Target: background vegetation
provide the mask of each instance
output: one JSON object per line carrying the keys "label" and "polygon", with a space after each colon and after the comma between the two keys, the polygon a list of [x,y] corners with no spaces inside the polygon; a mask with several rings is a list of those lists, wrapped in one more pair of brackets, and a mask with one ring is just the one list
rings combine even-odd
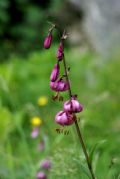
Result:
{"label": "background vegetation", "polygon": [[42,47],[43,35],[44,33],[46,36],[45,30],[48,25],[47,21],[51,19],[52,13],[61,6],[61,4],[59,0],[58,1],[52,0],[54,1],[46,0],[47,1],[41,0],[9,0],[1,0],[0,3],[0,44],[1,48],[0,53],[0,61],[3,61],[3,57],[4,58],[8,57],[11,53],[15,54],[16,53],[23,56],[27,54],[32,50],[38,50]]}
{"label": "background vegetation", "polygon": [[[53,48],[52,50],[39,53],[33,53],[25,60],[13,56],[7,64],[1,64],[0,69],[0,137],[1,144],[0,151],[0,175],[4,178],[34,178],[39,166],[39,161],[46,156],[50,157],[53,163],[52,169],[50,173],[50,178],[78,178],[82,175],[82,178],[88,178],[83,173],[83,164],[84,158],[78,142],[77,136],[73,126],[67,128],[69,131],[69,135],[57,134],[55,130],[59,126],[54,123],[54,115],[62,108],[62,103],[54,102],[51,99],[52,93],[49,88],[49,76],[56,59],[54,55],[56,48]],[[119,60],[117,59],[106,61],[106,62],[98,58],[97,59],[87,53],[80,52],[76,49],[72,49],[71,52],[67,51],[67,57],[69,65],[72,67],[70,73],[73,91],[78,94],[79,99],[84,106],[84,112],[80,115],[81,121],[80,125],[82,129],[88,150],[90,151],[95,146],[96,151],[94,153],[93,158],[93,162],[95,166],[97,175],[99,179],[106,178],[119,178],[119,169],[120,165],[119,154],[119,99],[120,92],[119,85]],[[43,122],[41,126],[39,138],[35,139],[31,138],[32,125],[31,124],[31,118],[37,115],[40,116]],[[37,106],[37,99],[42,96],[48,97],[48,103],[44,106]],[[43,138],[45,141],[45,152],[37,151],[37,145]],[[65,99],[67,99],[67,94],[64,95]]]}

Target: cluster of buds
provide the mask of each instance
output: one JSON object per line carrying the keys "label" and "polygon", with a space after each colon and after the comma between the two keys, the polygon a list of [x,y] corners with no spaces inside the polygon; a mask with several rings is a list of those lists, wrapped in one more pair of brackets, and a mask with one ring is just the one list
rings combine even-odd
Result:
{"label": "cluster of buds", "polygon": [[[67,74],[68,76],[68,69],[66,69],[65,65],[64,50],[64,41],[67,37],[67,35],[65,31],[64,31],[60,40],[59,47],[58,45],[57,53],[56,58],[57,56],[57,62],[54,67],[51,73],[50,78],[50,86],[51,90],[56,91],[57,93],[57,95],[53,98],[55,99],[59,99],[60,101],[61,97],[59,95],[60,92],[69,91],[70,91],[70,85],[69,80]],[[58,112],[55,117],[55,122],[62,126],[66,126],[71,125],[75,122],[76,118],[75,113],[78,113],[82,111],[83,110],[83,106],[77,101],[76,96],[70,95],[70,99],[64,103],[63,110],[63,111]],[[49,32],[47,36],[44,41],[44,47],[45,49],[49,49],[51,45],[53,37],[52,34],[53,28],[54,30],[55,24],[54,27],[50,28]],[[64,66],[67,71],[67,72],[65,71],[65,74],[62,75],[62,77],[60,77],[60,67],[62,60]]]}
{"label": "cluster of buds", "polygon": [[60,60],[61,62],[64,57],[64,54],[63,41],[61,41],[58,48],[57,53],[57,65],[56,63],[51,73],[50,78],[50,86],[51,90],[58,92],[56,93],[67,91],[69,87],[69,86],[68,82],[64,79],[64,74],[61,78],[60,75]]}

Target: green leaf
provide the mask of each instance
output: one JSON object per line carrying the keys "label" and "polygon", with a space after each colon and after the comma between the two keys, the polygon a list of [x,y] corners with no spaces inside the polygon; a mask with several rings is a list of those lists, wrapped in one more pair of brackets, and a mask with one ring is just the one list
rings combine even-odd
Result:
{"label": "green leaf", "polygon": [[87,167],[83,164],[81,164],[83,163],[79,161],[81,160],[74,158],[74,161],[76,161],[80,167],[80,168],[85,175],[89,177],[88,178],[92,179],[91,178],[91,177],[90,173],[88,169],[88,167]]}
{"label": "green leaf", "polygon": [[91,179],[91,176],[87,168],[81,163],[80,164],[81,170],[82,170],[85,175],[86,173],[86,176],[89,176],[87,177]]}
{"label": "green leaf", "polygon": [[97,150],[98,147],[106,142],[106,140],[102,140],[102,141],[97,142],[93,147],[90,152],[89,157],[91,163],[92,165],[94,155],[96,150]]}

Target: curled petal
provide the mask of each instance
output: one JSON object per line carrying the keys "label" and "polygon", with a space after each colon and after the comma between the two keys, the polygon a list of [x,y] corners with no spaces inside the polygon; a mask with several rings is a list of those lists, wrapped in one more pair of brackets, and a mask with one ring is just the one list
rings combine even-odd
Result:
{"label": "curled petal", "polygon": [[55,117],[55,119],[56,123],[57,123],[63,126],[66,125],[70,125],[74,123],[74,118],[73,114],[68,113],[63,111],[61,111],[57,113]]}
{"label": "curled petal", "polygon": [[50,82],[50,86],[52,90],[59,92],[60,91],[61,92],[65,91],[69,89],[69,85],[68,82],[67,82],[62,79],[61,79],[59,80],[58,80],[54,82]]}
{"label": "curled petal", "polygon": [[64,105],[64,110],[67,112],[72,112],[77,113],[82,111],[83,110],[83,106],[76,100],[75,99],[71,99],[71,100],[65,102]]}

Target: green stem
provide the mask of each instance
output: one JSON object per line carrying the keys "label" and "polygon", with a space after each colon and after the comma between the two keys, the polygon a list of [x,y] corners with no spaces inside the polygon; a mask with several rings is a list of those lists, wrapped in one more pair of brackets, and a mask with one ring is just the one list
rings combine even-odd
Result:
{"label": "green stem", "polygon": [[[75,117],[75,125],[78,137],[84,153],[88,167],[91,175],[92,179],[96,179],[96,178],[93,171],[92,165],[89,158],[86,147],[84,142],[80,128],[78,124],[76,116]],[[72,93],[70,83],[68,75],[66,62],[65,57],[64,55],[63,60],[64,67],[66,79],[68,83],[69,87],[68,91],[69,93],[69,97],[71,101]]]}

